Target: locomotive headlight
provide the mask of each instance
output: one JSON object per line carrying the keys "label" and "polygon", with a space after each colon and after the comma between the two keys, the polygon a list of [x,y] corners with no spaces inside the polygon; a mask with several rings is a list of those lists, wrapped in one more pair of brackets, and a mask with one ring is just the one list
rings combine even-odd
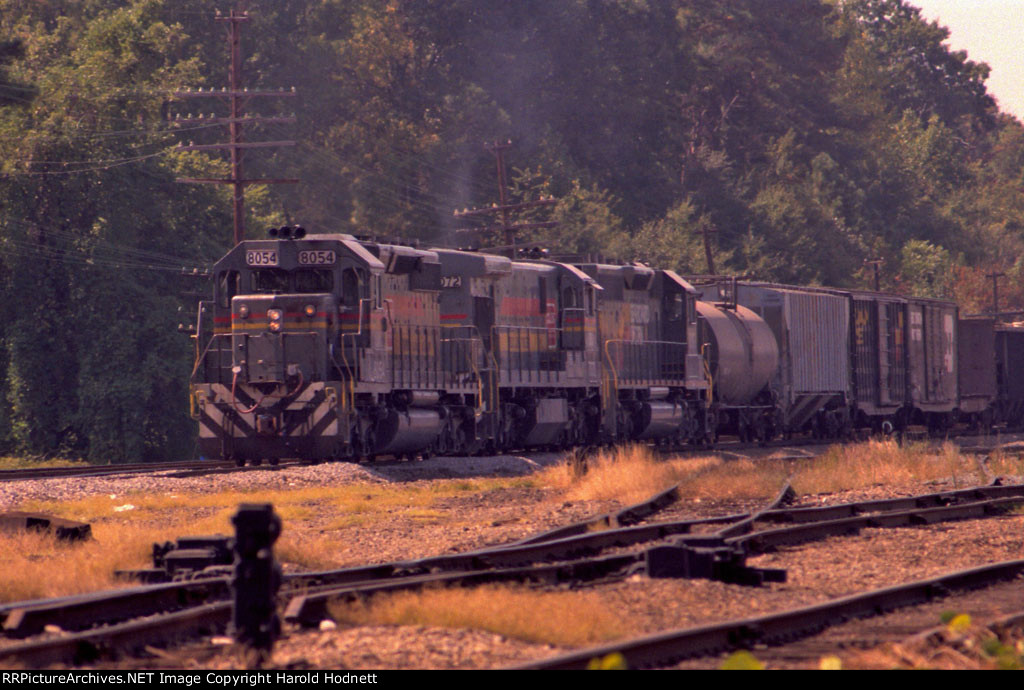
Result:
{"label": "locomotive headlight", "polygon": [[269,329],[275,332],[280,331],[282,327],[282,323],[283,313],[281,309],[268,309],[267,314],[269,321]]}
{"label": "locomotive headlight", "polygon": [[304,308],[304,313],[308,318],[312,318],[316,315],[316,310],[315,306],[311,304],[307,304]]}
{"label": "locomotive headlight", "polygon": [[248,305],[241,305],[238,310],[238,316],[244,319],[249,317],[250,313],[250,309]]}

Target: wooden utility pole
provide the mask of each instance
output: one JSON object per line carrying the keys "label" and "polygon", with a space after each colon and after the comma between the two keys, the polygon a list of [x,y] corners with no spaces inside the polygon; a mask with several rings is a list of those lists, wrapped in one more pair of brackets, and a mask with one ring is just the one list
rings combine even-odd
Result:
{"label": "wooden utility pole", "polygon": [[204,98],[215,97],[227,102],[230,114],[226,117],[175,118],[174,122],[178,124],[228,124],[230,139],[229,143],[198,145],[191,143],[176,147],[181,151],[216,150],[230,150],[231,178],[178,178],[179,183],[229,184],[233,186],[234,240],[236,245],[245,238],[244,187],[254,184],[295,184],[300,180],[292,178],[245,178],[243,174],[242,157],[245,149],[296,145],[294,141],[245,142],[243,138],[243,125],[259,123],[295,123],[295,117],[273,117],[245,116],[245,108],[249,99],[259,97],[292,97],[296,95],[294,87],[289,91],[250,91],[243,86],[242,61],[240,44],[242,23],[248,21],[247,3],[243,0],[237,10],[232,10],[227,17],[221,16],[218,10],[215,21],[227,23],[231,62],[228,89],[214,90],[189,90],[177,92],[173,95],[182,98]]}
{"label": "wooden utility pole", "polygon": [[985,275],[992,280],[993,308],[992,314],[998,318],[999,312],[998,287],[998,279],[1006,274],[1002,272],[993,272]]}
{"label": "wooden utility pole", "polygon": [[709,275],[713,276],[717,274],[715,268],[712,249],[711,245],[710,234],[718,232],[717,228],[713,227],[711,222],[705,218],[701,220],[700,226],[703,237],[703,241],[708,271]]}
{"label": "wooden utility pole", "polygon": [[885,261],[881,258],[880,258],[866,260],[864,262],[865,265],[872,265],[874,270],[874,292],[880,292],[880,267]]}
{"label": "wooden utility pole", "polygon": [[557,200],[550,197],[534,201],[515,204],[508,204],[504,151],[511,147],[511,140],[504,143],[495,142],[484,145],[496,157],[500,204],[488,208],[468,209],[453,212],[456,218],[478,217],[497,213],[501,213],[501,224],[497,226],[489,226],[483,229],[501,230],[509,257],[516,259],[516,230],[557,227],[557,222],[512,223],[510,214],[531,208],[555,205]]}

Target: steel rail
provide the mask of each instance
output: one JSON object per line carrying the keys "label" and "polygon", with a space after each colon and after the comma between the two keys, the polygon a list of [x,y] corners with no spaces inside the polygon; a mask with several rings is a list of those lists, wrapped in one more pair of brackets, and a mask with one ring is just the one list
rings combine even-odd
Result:
{"label": "steel rail", "polygon": [[[65,630],[76,630],[93,625],[112,623],[129,618],[156,614],[229,596],[229,581],[224,576],[128,588],[111,592],[93,593],[13,603],[0,605],[0,618],[6,635],[12,637],[26,637],[40,632],[48,625],[57,625]],[[651,497],[647,500],[614,513],[602,515],[580,524],[597,525],[640,518],[652,513],[675,500],[675,486]],[[405,572],[414,572],[423,569],[406,563],[391,563],[355,569],[354,581],[373,580],[398,576]],[[311,586],[300,576],[293,575],[288,578],[297,586],[305,588]],[[238,469],[232,465],[230,472]]]}
{"label": "steel rail", "polygon": [[[41,640],[0,647],[0,663],[9,662],[35,667],[57,663],[84,663],[119,652],[130,651],[148,644],[160,644],[176,638],[221,628],[230,620],[233,602],[222,601],[201,605],[175,612],[75,633],[48,640]],[[634,553],[584,561],[504,570],[424,575],[378,581],[371,581],[326,592],[311,592],[292,597],[285,613],[286,620],[309,623],[318,622],[326,616],[328,602],[335,599],[440,585],[476,586],[509,579],[550,584],[587,581],[621,576],[636,564],[637,559]]]}
{"label": "steel rail", "polygon": [[[284,614],[286,621],[308,625],[315,624],[329,616],[329,601],[357,598],[380,593],[436,586],[474,586],[501,581],[516,580],[550,585],[554,584],[620,578],[642,569],[643,551],[546,565],[450,573],[435,573],[357,582],[341,587],[325,587],[292,596]],[[163,642],[174,636],[224,624],[230,615],[232,602],[208,603],[174,613],[155,616],[150,620],[120,624],[54,639],[9,646],[0,650],[0,660],[9,659],[31,666],[51,663],[88,661],[103,653],[126,646]],[[791,637],[794,630],[818,629],[832,622],[821,611],[833,611],[819,606],[808,609],[816,614],[807,624],[800,611],[744,621],[732,626],[710,626],[697,636],[692,630],[681,636],[663,635],[647,638],[614,646],[622,654],[624,649],[640,655],[628,660],[632,666],[659,663],[664,660],[661,656],[649,657],[651,648],[662,656],[665,640],[682,639],[682,656],[693,655],[695,647],[715,651],[752,641],[770,642],[778,636]],[[909,517],[929,513],[929,519],[957,519],[965,516],[986,515],[988,511],[962,510],[976,505],[951,506],[906,512]],[[951,587],[963,582],[987,581],[971,573],[975,570],[946,577]],[[63,608],[70,610],[79,622],[85,621],[90,614],[86,607],[64,601]],[[763,540],[767,532],[757,532],[726,540],[736,545]],[[228,584],[225,579],[185,583],[200,587],[210,586],[221,595]],[[774,534],[804,531],[819,525],[805,523],[770,532]],[[46,623],[44,616],[26,616],[33,632]],[[861,614],[857,608],[853,613],[840,601],[830,605],[847,617]],[[125,592],[122,605],[130,609],[140,592]],[[1024,497],[992,499],[991,504],[1021,503]],[[535,666],[539,668],[563,668],[564,657],[559,657],[549,666]],[[1014,561],[1014,575],[1024,570],[1024,561]],[[157,586],[144,589],[172,592],[174,587]],[[873,518],[848,518],[832,522],[840,523]],[[602,650],[590,650],[587,660],[601,654]],[[51,612],[60,610],[62,605],[49,606]],[[680,653],[678,647],[670,646],[673,655]],[[894,525],[912,524],[907,520]]]}
{"label": "steel rail", "polygon": [[671,631],[591,648],[513,667],[528,670],[586,669],[592,661],[613,654],[620,654],[629,668],[663,667],[686,658],[706,656],[736,649],[746,649],[758,644],[772,645],[811,635],[825,628],[851,619],[871,617],[894,609],[917,604],[945,596],[952,592],[975,589],[1020,576],[1024,571],[1024,560],[1014,560],[954,572],[945,575],[841,598],[820,604],[763,616],[692,628]]}
{"label": "steel rail", "polygon": [[141,463],[121,465],[100,465],[83,467],[27,468],[12,470],[0,470],[0,482],[15,481],[25,481],[60,478],[79,478],[102,477],[122,474],[126,475],[149,474],[159,472],[171,472],[170,477],[182,477],[255,470],[275,471],[290,465],[301,464],[302,460],[283,461],[277,465],[263,465],[255,467],[237,467],[234,462],[214,461],[190,461],[170,463]]}
{"label": "steel rail", "polygon": [[952,505],[846,517],[819,522],[805,523],[782,528],[760,531],[725,539],[727,545],[742,548],[746,554],[763,553],[779,546],[796,544],[836,535],[856,533],[865,528],[890,528],[913,527],[945,521],[985,518],[1001,514],[1012,507],[1024,503],[1024,496],[1010,496]]}
{"label": "steel rail", "polygon": [[715,534],[722,538],[751,532],[756,521],[761,520],[764,515],[780,509],[784,505],[788,505],[797,497],[788,481],[777,496],[761,510],[735,523],[719,529]]}
{"label": "steel rail", "polygon": [[[511,579],[549,584],[621,577],[643,569],[646,552],[642,551],[545,565],[482,568],[460,572],[412,572],[407,568],[397,571],[375,566],[345,571],[365,576],[339,587],[336,583],[325,585],[298,575],[289,579],[290,588],[306,587],[306,592],[292,595],[286,614],[289,620],[309,624],[326,618],[328,601],[383,592],[437,586],[470,586]],[[146,639],[163,639],[159,622],[165,619],[173,632],[182,620],[193,620],[187,612],[207,609],[230,612],[230,601],[194,607],[194,601],[227,597],[228,583],[226,577],[207,580],[136,588],[111,594],[61,598],[50,602],[30,602],[22,609],[7,607],[7,628],[16,635],[33,634],[54,621],[67,629],[122,619],[130,615],[148,615],[193,604],[193,608],[171,614],[160,614],[146,624]],[[806,522],[812,510],[830,518],[832,506],[821,509],[799,509],[803,522],[781,529],[749,533],[723,540],[725,544],[748,552],[875,525],[897,527],[949,519],[988,516],[996,509],[1024,502],[1024,496],[1018,495],[959,505],[913,509],[894,514],[849,517],[820,523]],[[14,654],[21,663],[33,664],[37,658],[51,664],[55,658],[67,659],[69,654],[82,659],[83,650],[96,650],[114,645],[118,632],[125,626],[134,631],[131,622],[47,641],[8,646],[0,660]],[[868,503],[885,507],[903,507],[907,500],[926,503],[993,492],[1008,492],[1015,487],[987,487],[976,489]],[[708,541],[708,537],[695,536],[678,541],[691,546]],[[711,543],[723,544],[722,538],[712,535]],[[775,510],[780,518],[791,511]],[[68,639],[81,641],[69,647]],[[123,639],[136,643],[132,635]]]}
{"label": "steel rail", "polygon": [[361,598],[376,594],[438,586],[476,586],[498,582],[515,581],[551,585],[588,582],[623,578],[642,569],[643,553],[633,552],[609,556],[550,564],[479,570],[455,573],[438,573],[358,582],[340,587],[336,585],[317,587],[307,592],[295,594],[286,608],[284,618],[286,622],[308,625],[315,625],[329,616],[328,605],[331,601]]}
{"label": "steel rail", "polygon": [[560,527],[531,536],[507,545],[511,547],[544,542],[587,533],[599,529],[607,529],[635,524],[678,500],[678,483],[644,501],[615,512],[611,512],[568,525]]}
{"label": "steel rail", "polygon": [[0,664],[17,664],[31,669],[56,664],[82,664],[119,653],[129,653],[149,645],[164,644],[177,639],[193,638],[198,635],[223,630],[232,616],[232,602],[218,602],[195,607],[169,614],[61,636],[53,639],[36,641],[0,647]]}
{"label": "steel rail", "polygon": [[164,471],[185,470],[204,467],[214,468],[227,465],[225,463],[214,461],[189,461],[170,463],[139,463],[120,465],[104,465],[36,468],[25,468],[0,471],[0,481],[9,481],[75,477],[104,476],[118,474],[131,474]]}
{"label": "steel rail", "polygon": [[63,630],[77,630],[190,607],[230,597],[230,586],[227,578],[210,578],[197,580],[145,586],[110,592],[94,593],[40,602],[28,602],[24,605],[7,607],[4,618],[3,632],[10,637],[24,638],[43,632],[47,625],[56,624]]}

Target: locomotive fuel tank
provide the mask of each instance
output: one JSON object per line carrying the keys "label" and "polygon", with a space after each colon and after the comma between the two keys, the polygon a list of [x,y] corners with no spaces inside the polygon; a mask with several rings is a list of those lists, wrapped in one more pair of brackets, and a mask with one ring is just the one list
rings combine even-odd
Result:
{"label": "locomotive fuel tank", "polygon": [[441,414],[437,410],[419,408],[410,406],[407,410],[388,409],[385,415],[376,426],[376,446],[374,452],[382,454],[393,454],[398,455],[418,452],[430,447],[439,435],[443,421]]}
{"label": "locomotive fuel tank", "polygon": [[777,368],[779,359],[778,346],[768,325],[757,314],[743,306],[723,307],[708,302],[696,301],[697,311],[705,326],[704,338],[716,399],[727,405],[745,405],[751,403],[768,384]]}

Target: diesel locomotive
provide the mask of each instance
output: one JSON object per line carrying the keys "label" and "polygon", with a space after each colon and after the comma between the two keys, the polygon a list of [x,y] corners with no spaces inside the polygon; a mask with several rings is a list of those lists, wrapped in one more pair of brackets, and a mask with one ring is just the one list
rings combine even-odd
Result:
{"label": "diesel locomotive", "polygon": [[[1021,415],[1021,405],[1008,402],[1010,359],[992,360],[991,371],[968,385],[960,380],[958,336],[961,323],[955,303],[874,293],[719,280],[693,284],[673,272],[641,265],[577,264],[440,248],[425,249],[286,227],[273,230],[269,238],[243,241],[214,265],[214,299],[200,302],[195,332],[196,356],[189,392],[202,456],[253,464],[285,458],[349,459],[483,453],[628,441],[708,444],[722,432],[759,440],[801,432],[837,437],[863,425],[889,432],[918,422],[942,430],[964,413],[981,424]],[[1007,353],[1019,343],[991,320],[968,327],[981,341],[1002,342]],[[971,391],[961,411],[960,387]]]}

